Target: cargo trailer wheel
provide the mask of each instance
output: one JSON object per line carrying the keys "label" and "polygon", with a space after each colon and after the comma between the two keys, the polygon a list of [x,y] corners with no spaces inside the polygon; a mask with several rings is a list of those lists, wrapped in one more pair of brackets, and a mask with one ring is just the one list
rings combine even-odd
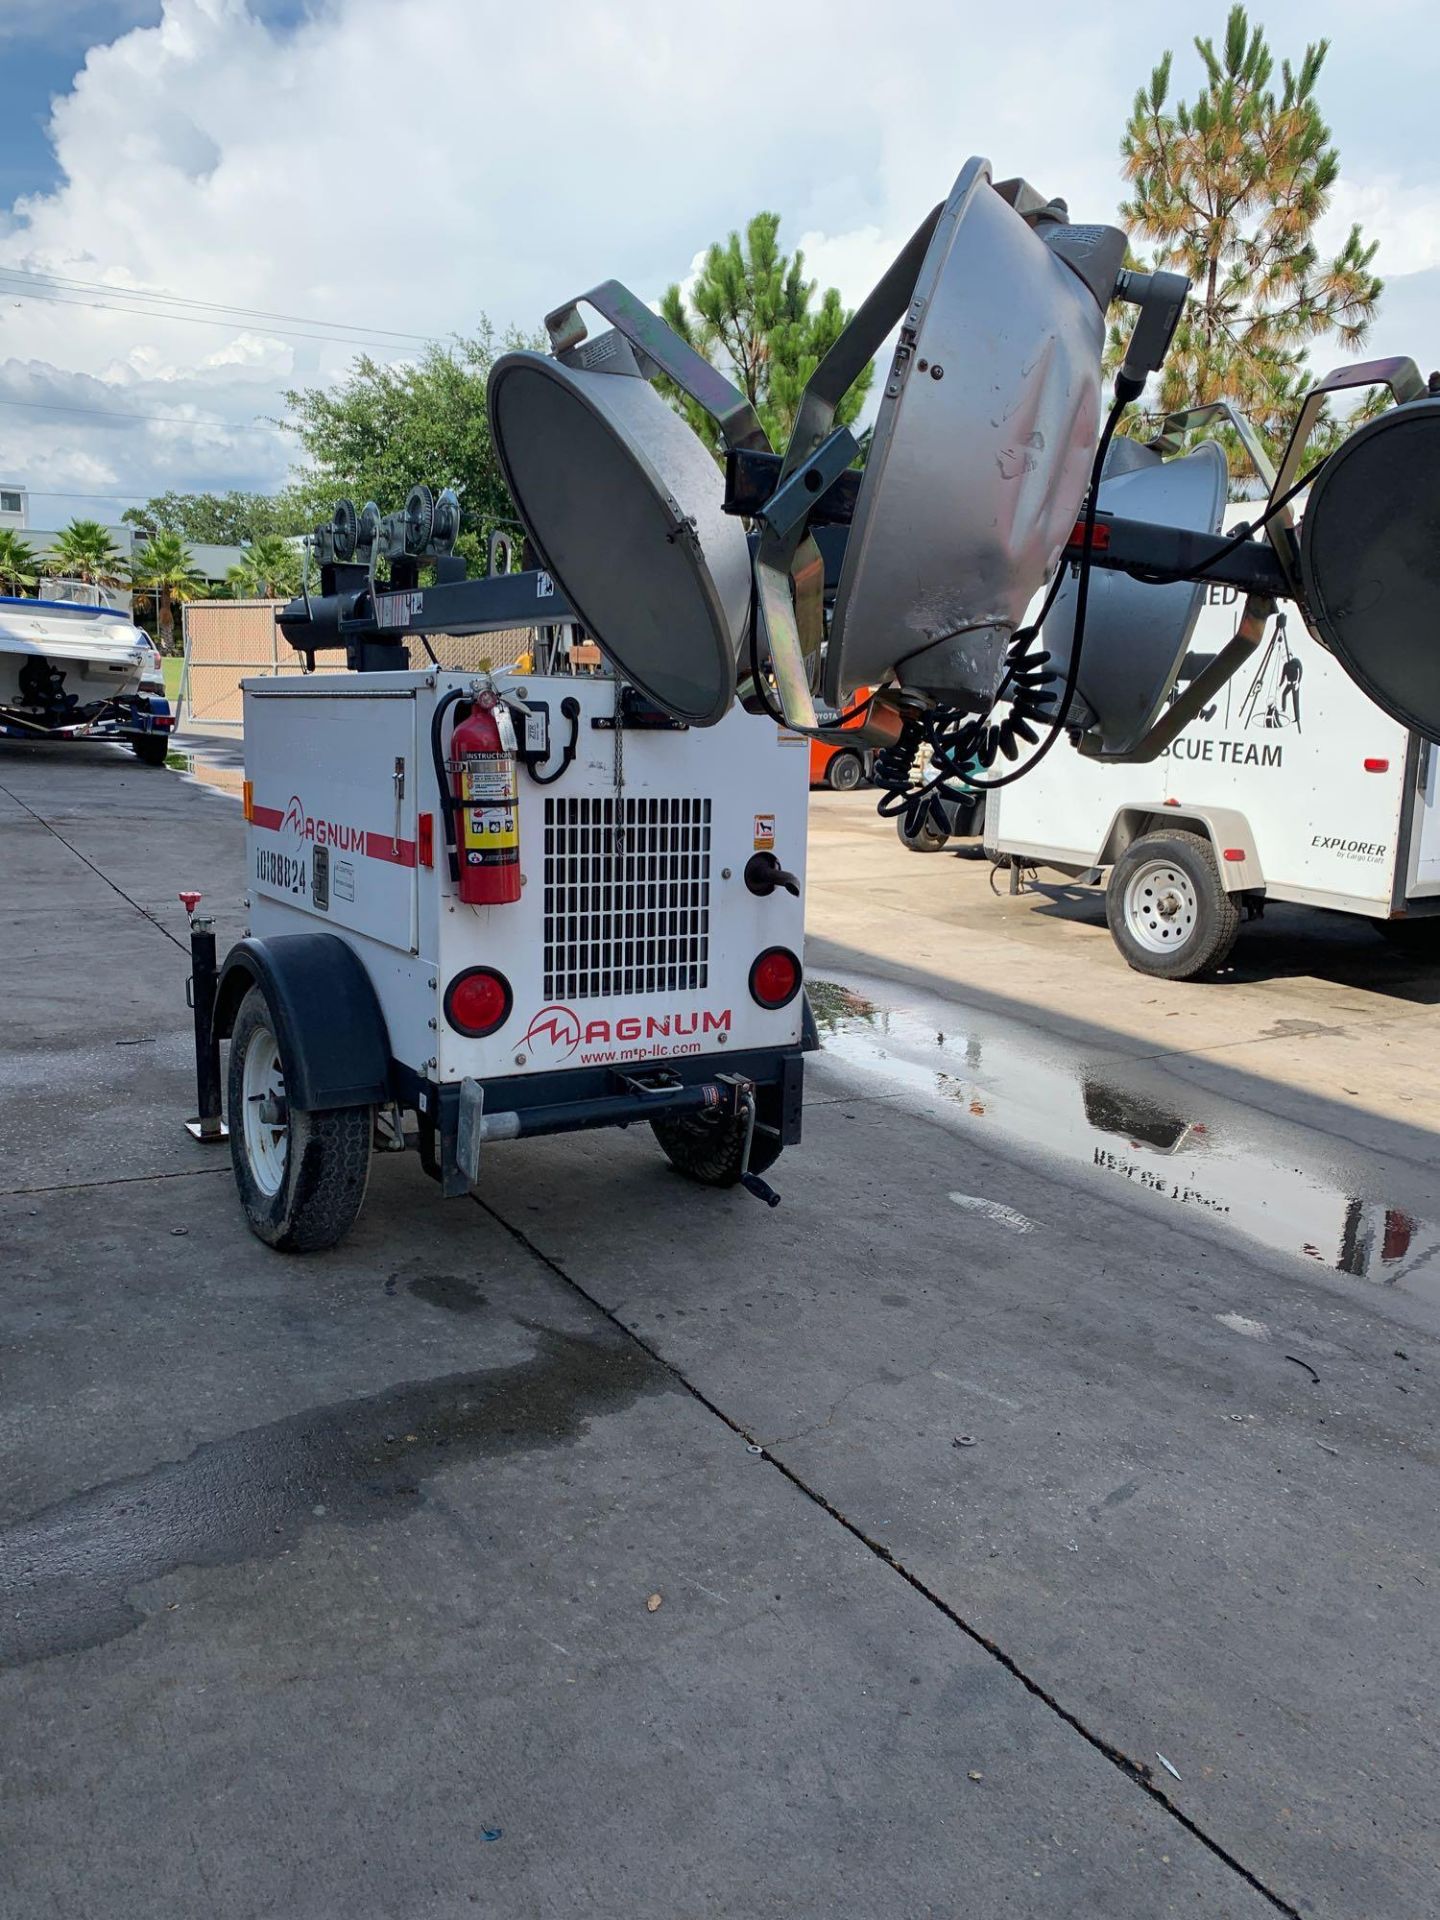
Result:
{"label": "cargo trailer wheel", "polygon": [[292,1108],[287,1101],[285,1061],[276,1036],[274,1018],[261,988],[252,987],[240,1005],[232,1031],[228,1073],[228,1115],[232,1162],[242,1207],[252,1231],[265,1243],[284,1252],[307,1252],[333,1247],[353,1225],[365,1197],[372,1141],[373,1113],[366,1105],[314,1112]]}
{"label": "cargo trailer wheel", "polygon": [[1115,943],[1132,969],[1159,977],[1185,981],[1216,970],[1230,954],[1239,930],[1240,912],[1237,903],[1224,889],[1209,840],[1184,830],[1147,834],[1134,841],[1113,867],[1106,893],[1106,918]]}
{"label": "cargo trailer wheel", "polygon": [[825,769],[824,778],[825,784],[832,790],[846,792],[855,790],[861,785],[865,771],[864,764],[859,754],[849,750],[835,753]]}
{"label": "cargo trailer wheel", "polygon": [[935,853],[943,850],[949,843],[950,835],[934,826],[927,817],[914,832],[907,830],[906,818],[903,813],[897,817],[897,832],[902,845],[910,851],[918,853]]}
{"label": "cargo trailer wheel", "polygon": [[[656,1138],[672,1165],[681,1173],[702,1184],[720,1187],[733,1186],[739,1181],[745,1129],[744,1121],[717,1113],[699,1113],[652,1120],[651,1125]],[[778,1138],[757,1128],[751,1146],[749,1172],[761,1174],[774,1164],[783,1149]]]}
{"label": "cargo trailer wheel", "polygon": [[132,737],[129,743],[133,752],[142,764],[153,767],[164,766],[169,749],[168,737],[162,736],[140,735]]}

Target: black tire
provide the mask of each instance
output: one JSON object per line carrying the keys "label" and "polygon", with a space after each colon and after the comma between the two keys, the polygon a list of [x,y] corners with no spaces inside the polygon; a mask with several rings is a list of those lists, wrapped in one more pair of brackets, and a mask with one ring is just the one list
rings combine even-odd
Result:
{"label": "black tire", "polygon": [[142,764],[153,767],[164,766],[169,750],[168,737],[162,736],[145,735],[132,737],[130,741],[131,750]]}
{"label": "black tire", "polygon": [[1229,956],[1237,936],[1241,919],[1239,904],[1224,888],[1210,840],[1185,830],[1148,833],[1133,842],[1113,867],[1105,894],[1106,920],[1116,945],[1132,969],[1160,978],[1185,981],[1215,972]]}
{"label": "black tire", "polygon": [[863,760],[859,753],[849,750],[844,750],[833,755],[826,767],[824,777],[825,785],[833,791],[849,792],[859,788],[865,778],[865,768]]}
{"label": "black tire", "polygon": [[[685,1176],[701,1184],[718,1187],[731,1187],[739,1181],[744,1138],[744,1124],[728,1116],[714,1113],[697,1113],[651,1121],[652,1132],[672,1165]],[[757,1126],[752,1142],[749,1171],[761,1175],[775,1163],[783,1148],[775,1134],[761,1131]]]}
{"label": "black tire", "polygon": [[261,988],[251,987],[238,1011],[232,1032],[227,1079],[227,1107],[232,1164],[241,1205],[251,1230],[267,1245],[284,1252],[310,1252],[334,1247],[352,1227],[365,1198],[372,1147],[373,1111],[365,1105],[321,1111],[287,1110],[285,1121],[284,1170],[273,1192],[250,1164],[245,1113],[245,1063],[252,1047],[263,1039],[278,1048],[273,1017]]}
{"label": "black tire", "polygon": [[903,813],[897,817],[897,834],[902,844],[907,850],[917,853],[937,853],[945,849],[949,843],[950,835],[937,830],[926,821],[914,835],[907,831],[905,817]]}

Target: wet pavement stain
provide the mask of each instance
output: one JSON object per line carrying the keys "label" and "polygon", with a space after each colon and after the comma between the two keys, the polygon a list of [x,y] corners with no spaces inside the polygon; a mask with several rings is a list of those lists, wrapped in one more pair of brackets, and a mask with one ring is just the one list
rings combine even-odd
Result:
{"label": "wet pavement stain", "polygon": [[462,1315],[476,1312],[486,1304],[486,1297],[473,1279],[457,1275],[427,1273],[413,1276],[406,1281],[406,1290],[416,1298],[445,1311]]}
{"label": "wet pavement stain", "polygon": [[186,1458],[84,1491],[0,1530],[0,1669],[100,1645],[140,1626],[149,1615],[134,1590],[183,1566],[215,1566],[277,1557],[316,1524],[367,1527],[424,1504],[423,1481],[448,1465],[481,1457],[567,1445],[579,1437],[593,1415],[625,1408],[641,1396],[671,1390],[670,1376],[637,1346],[614,1338],[581,1338],[534,1326],[539,1348],[530,1359],[508,1367],[403,1384],[377,1394],[311,1409],[200,1446]]}
{"label": "wet pavement stain", "polygon": [[1119,1179],[1143,1201],[1182,1205],[1271,1250],[1319,1263],[1349,1276],[1401,1286],[1417,1297],[1440,1299],[1440,1229],[1391,1201],[1384,1191],[1382,1161],[1335,1154],[1334,1145],[1293,1126],[1272,1125],[1258,1110],[1218,1099],[1199,1112],[1185,1110],[1165,1080],[1139,1063],[1099,1068],[1045,1034],[927,993],[867,979],[850,984],[812,978],[807,985],[826,1055],[964,1130],[974,1127],[1110,1183]]}

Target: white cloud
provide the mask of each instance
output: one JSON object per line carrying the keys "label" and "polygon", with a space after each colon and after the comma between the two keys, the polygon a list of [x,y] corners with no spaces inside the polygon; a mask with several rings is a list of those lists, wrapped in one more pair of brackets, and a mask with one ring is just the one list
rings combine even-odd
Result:
{"label": "white cloud", "polygon": [[1337,182],[1321,236],[1330,247],[1342,244],[1352,225],[1359,224],[1367,241],[1379,240],[1375,269],[1385,278],[1415,273],[1440,264],[1440,179],[1433,178],[1407,183],[1392,173],[1359,181],[1343,176]]}
{"label": "white cloud", "polygon": [[[241,0],[165,0],[162,18],[93,48],[51,120],[62,184],[0,213],[0,265],[374,328],[441,336],[473,327],[479,315],[532,328],[550,306],[604,277],[619,276],[652,301],[703,247],[766,205],[784,214],[783,237],[805,244],[810,270],[856,303],[973,150],[1068,201],[1077,219],[1110,219],[1119,193],[1117,143],[1133,90],[1163,48],[1219,26],[1215,0],[1182,0],[1153,31],[1118,4],[1076,10],[1040,0],[1022,18],[942,0],[919,0],[898,21],[865,0],[802,0],[753,18],[647,0],[607,6],[559,0],[543,11],[484,0],[316,0],[298,26],[271,26]],[[99,424],[115,489],[276,482],[290,453],[281,437],[247,423],[273,409],[281,385],[333,380],[354,349],[295,337],[254,317],[222,326],[69,305],[22,303],[0,290],[0,363],[65,369],[113,387],[113,404],[171,412],[193,404],[240,423],[203,440],[183,430]],[[1386,270],[1433,264],[1421,189],[1400,190],[1355,131],[1373,120],[1377,142],[1409,92],[1433,93],[1435,69],[1421,6],[1393,0],[1390,34],[1418,28],[1385,102],[1345,96],[1346,70],[1333,55],[1325,100],[1345,107],[1346,200],[1395,252]],[[4,469],[74,473],[88,427],[0,409]],[[1327,27],[1327,1],[1271,0],[1266,22],[1284,50]]]}

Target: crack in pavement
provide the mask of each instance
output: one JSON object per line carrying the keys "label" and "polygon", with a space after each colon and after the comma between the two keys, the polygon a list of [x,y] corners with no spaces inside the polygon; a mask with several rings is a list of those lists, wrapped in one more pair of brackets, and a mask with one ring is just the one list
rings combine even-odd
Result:
{"label": "crack in pavement", "polygon": [[97,1190],[123,1184],[143,1184],[155,1182],[209,1176],[231,1171],[228,1161],[224,1166],[216,1165],[198,1168],[124,1176],[111,1176],[96,1180],[81,1180],[12,1189],[0,1189],[0,1201],[24,1197]]}
{"label": "crack in pavement", "polygon": [[98,866],[68,840],[55,827],[11,789],[0,783],[0,790],[38,824],[87,867],[143,918],[182,952],[188,952],[187,944],[167,929],[154,913],[142,906],[130,896]]}
{"label": "crack in pavement", "polygon": [[1024,1688],[1154,1802],[1187,1833],[1288,1920],[1304,1920],[1299,1908],[1270,1886],[1181,1808],[1154,1779],[1148,1767],[1088,1725],[1029,1673],[991,1637],[968,1620],[897,1557],[885,1543],[874,1538],[718,1404],[649,1341],[624,1322],[520,1228],[472,1190],[470,1199],[534,1258],[669,1373],[694,1400],[750,1446],[788,1482],[919,1594],[929,1605],[1006,1670]]}

